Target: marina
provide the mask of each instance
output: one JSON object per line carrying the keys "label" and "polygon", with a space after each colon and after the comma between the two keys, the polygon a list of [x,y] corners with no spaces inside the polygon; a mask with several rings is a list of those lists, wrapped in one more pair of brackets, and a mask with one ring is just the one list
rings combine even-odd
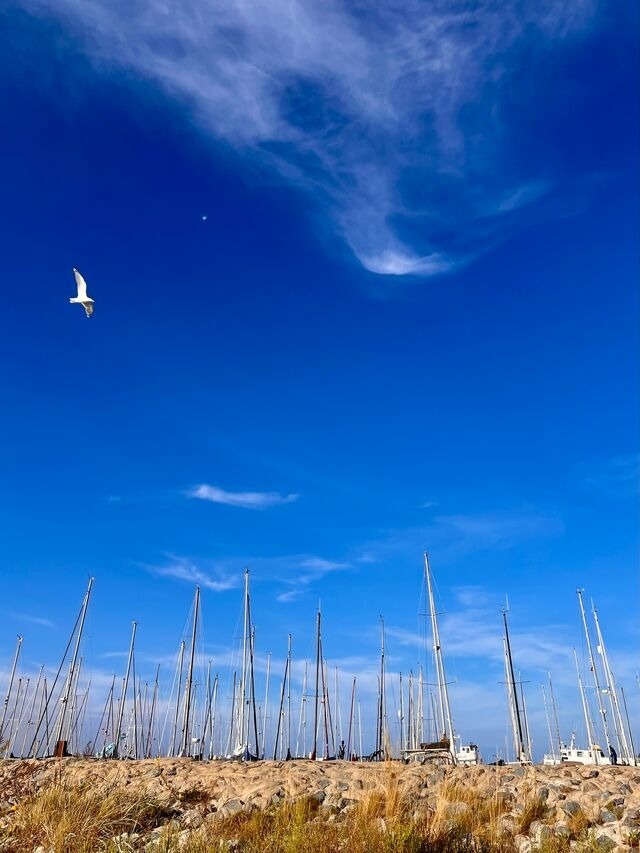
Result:
{"label": "marina", "polygon": [[[244,569],[239,659],[227,672],[215,671],[203,652],[201,588],[196,586],[185,638],[180,640],[173,667],[164,673],[158,663],[152,681],[142,677],[135,655],[139,624],[133,621],[124,670],[100,690],[92,687],[84,640],[87,615],[93,603],[94,579],[90,579],[61,659],[55,668],[44,663],[32,674],[23,665],[25,638],[18,635],[7,676],[0,723],[0,758],[34,758],[78,756],[112,759],[189,758],[201,761],[227,759],[243,761],[309,759],[376,762],[397,758],[405,763],[472,766],[487,763],[530,765],[534,763],[525,683],[514,665],[506,607],[502,612],[505,699],[512,746],[491,762],[482,756],[477,742],[463,740],[456,729],[445,665],[446,649],[441,634],[428,553],[423,554],[423,579],[426,596],[424,670],[393,674],[387,671],[387,643],[384,620],[380,616],[380,649],[375,700],[359,689],[357,676],[331,669],[323,648],[322,613],[318,608],[315,621],[315,660],[295,663],[292,634],[286,637],[286,656],[281,677],[272,671],[270,654],[257,666],[256,628],[252,612],[249,569]],[[583,712],[585,745],[581,745],[575,730],[563,740],[551,673],[541,688],[550,751],[540,758],[542,764],[639,765],[624,689],[616,685],[595,606],[591,607],[593,626],[590,632],[582,590],[576,590],[592,686],[589,693],[575,648],[576,686]],[[597,642],[595,653],[591,638],[593,631]]]}

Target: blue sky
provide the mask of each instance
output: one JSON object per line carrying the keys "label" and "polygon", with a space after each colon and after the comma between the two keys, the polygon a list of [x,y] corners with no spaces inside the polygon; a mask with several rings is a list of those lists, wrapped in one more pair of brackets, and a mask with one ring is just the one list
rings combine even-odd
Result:
{"label": "blue sky", "polygon": [[[420,662],[422,551],[428,548],[436,581],[457,727],[489,757],[505,739],[500,606],[509,595],[515,660],[527,682],[537,752],[546,745],[539,683],[553,671],[564,736],[581,725],[571,648],[583,650],[575,589],[583,586],[598,606],[613,666],[636,718],[640,719],[638,524],[638,12],[622,3],[442,3],[386,2],[373,12],[363,4],[289,2],[116,4],[102,0],[23,0],[4,7],[0,37],[3,310],[0,361],[2,474],[0,670],[7,673],[17,632],[25,634],[23,671],[57,662],[90,574],[97,577],[85,659],[97,685],[122,669],[132,619],[139,620],[138,665],[146,676],[178,649],[196,582],[203,586],[204,654],[227,676],[237,636],[243,566],[250,567],[257,650],[282,664],[290,631],[298,664],[312,658],[315,608],[322,601],[325,652],[347,681],[358,674],[364,706],[375,692],[380,613],[386,620],[390,671],[406,673]],[[97,308],[91,320],[67,301],[74,291],[72,266],[84,273]]]}

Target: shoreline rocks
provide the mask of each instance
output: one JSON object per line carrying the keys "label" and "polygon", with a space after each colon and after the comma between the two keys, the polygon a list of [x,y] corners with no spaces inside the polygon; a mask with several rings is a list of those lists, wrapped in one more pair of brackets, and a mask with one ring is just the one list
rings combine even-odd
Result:
{"label": "shoreline rocks", "polygon": [[438,767],[390,761],[385,763],[315,762],[307,760],[243,762],[225,761],[199,762],[188,759],[160,759],[121,761],[69,758],[56,759],[0,761],[0,827],[21,796],[32,795],[54,783],[86,787],[98,793],[120,787],[152,797],[172,811],[182,830],[192,831],[221,817],[267,809],[303,798],[336,821],[373,794],[384,797],[392,783],[398,794],[414,813],[445,806],[446,819],[455,820],[468,811],[464,796],[491,798],[500,805],[503,826],[512,834],[515,851],[529,853],[554,834],[570,837],[581,826],[588,827],[600,850],[633,850],[640,842],[640,768],[620,766],[591,767],[575,765],[514,767],[510,766]]}

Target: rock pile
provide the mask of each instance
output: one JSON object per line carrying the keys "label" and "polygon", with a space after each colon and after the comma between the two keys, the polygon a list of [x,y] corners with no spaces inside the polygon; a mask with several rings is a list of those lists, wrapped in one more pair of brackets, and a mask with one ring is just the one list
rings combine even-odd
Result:
{"label": "rock pile", "polygon": [[[513,837],[514,849],[522,853],[533,851],[552,835],[573,836],[580,825],[587,826],[598,851],[631,850],[640,845],[640,768],[616,766],[592,767],[562,765],[557,767],[523,766],[434,767],[394,762],[381,763],[315,762],[304,760],[246,763],[227,761],[197,762],[187,759],[165,759],[130,762],[77,759],[49,759],[35,761],[0,761],[0,829],[19,796],[37,792],[56,781],[75,786],[88,786],[97,793],[121,787],[133,792],[142,792],[166,806],[185,833],[234,813],[266,809],[307,797],[333,820],[339,820],[360,802],[374,794],[386,795],[391,777],[400,796],[416,814],[425,809],[442,809],[443,799],[447,810],[446,817],[454,820],[470,807],[463,794],[499,800],[502,826]],[[153,851],[153,834],[139,846]],[[447,792],[454,788],[463,793],[447,802]]]}

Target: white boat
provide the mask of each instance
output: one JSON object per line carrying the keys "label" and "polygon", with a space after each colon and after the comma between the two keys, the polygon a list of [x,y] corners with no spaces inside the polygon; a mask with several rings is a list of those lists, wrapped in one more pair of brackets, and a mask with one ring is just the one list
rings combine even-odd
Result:
{"label": "white boat", "polygon": [[482,760],[479,748],[476,744],[470,743],[468,744],[461,744],[459,748],[456,752],[456,760],[457,764],[468,766],[482,764]]}
{"label": "white boat", "polygon": [[569,746],[561,743],[560,752],[560,756],[553,754],[546,754],[543,760],[543,764],[548,765],[558,765],[566,762],[575,763],[586,765],[610,765],[611,761],[610,757],[606,756],[601,747],[596,744],[592,744],[590,748],[577,748],[575,744],[575,735],[572,736]]}

